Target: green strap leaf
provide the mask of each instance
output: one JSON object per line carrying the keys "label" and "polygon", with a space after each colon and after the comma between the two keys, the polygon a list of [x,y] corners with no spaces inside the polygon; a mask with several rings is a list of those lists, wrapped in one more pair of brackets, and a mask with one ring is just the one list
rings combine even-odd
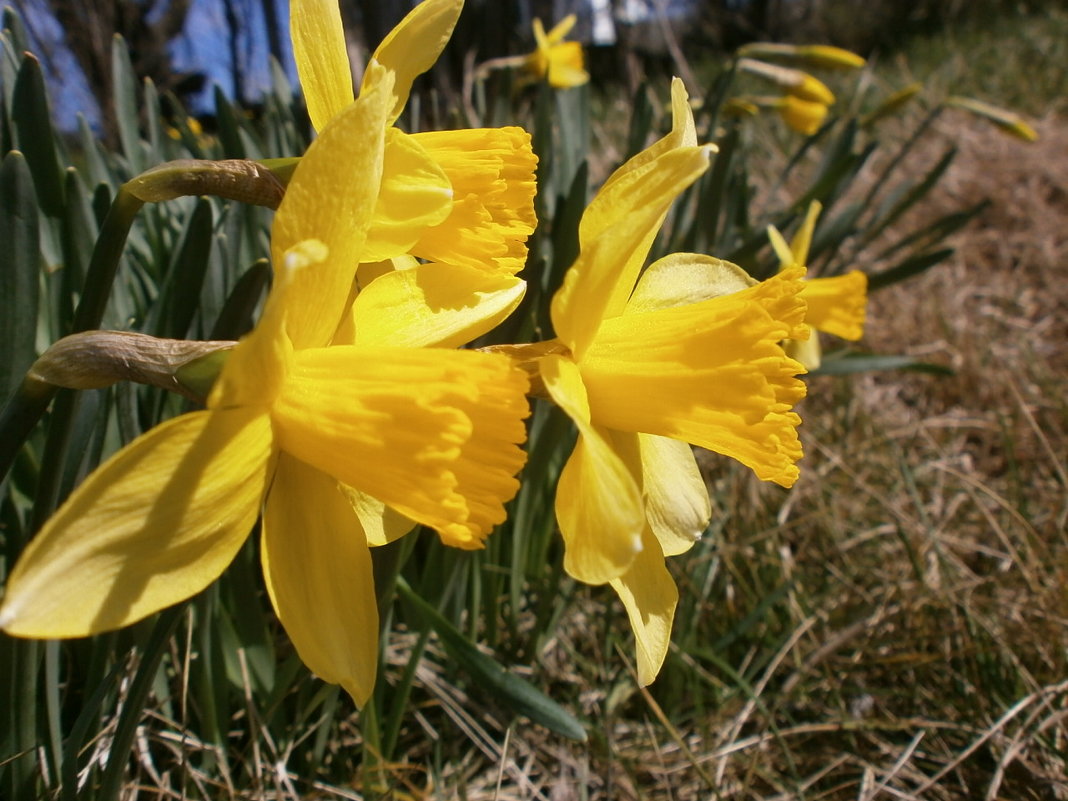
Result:
{"label": "green strap leaf", "polygon": [[56,151],[56,136],[52,125],[45,85],[40,65],[36,58],[27,52],[23,58],[15,83],[12,105],[12,115],[17,137],[17,145],[25,155],[34,183],[41,209],[50,217],[57,218],[62,215],[64,204],[63,177]]}
{"label": "green strap leaf", "polygon": [[112,70],[115,116],[123,152],[133,175],[141,173],[146,167],[141,146],[137,93],[138,81],[134,72],[126,43],[120,35],[115,34],[112,45]]}
{"label": "green strap leaf", "polygon": [[816,375],[846,375],[861,372],[888,370],[904,370],[946,376],[953,376],[955,371],[942,365],[921,361],[906,355],[851,354],[843,356],[825,355],[820,367],[811,374]]}
{"label": "green strap leaf", "polygon": [[869,291],[873,291],[917,275],[927,270],[948,258],[955,252],[953,248],[944,248],[933,252],[923,253],[913,256],[890,268],[880,272],[869,275],[868,284]]}
{"label": "green strap leaf", "polygon": [[0,317],[0,398],[7,399],[14,393],[35,357],[35,338],[37,326],[40,262],[38,210],[31,175],[25,159],[19,151],[11,151],[3,160],[0,170],[0,239],[6,255],[0,262],[0,295],[6,307]]}

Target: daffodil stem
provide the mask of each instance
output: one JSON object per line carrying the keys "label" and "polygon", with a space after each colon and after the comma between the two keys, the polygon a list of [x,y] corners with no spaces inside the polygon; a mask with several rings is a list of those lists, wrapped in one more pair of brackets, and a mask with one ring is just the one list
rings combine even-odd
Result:
{"label": "daffodil stem", "polygon": [[[124,189],[120,188],[103,223],[90,260],[81,298],[74,316],[71,333],[97,328],[103,316],[126,241],[134,220],[143,203]],[[0,480],[7,475],[17,454],[56,393],[57,388],[27,379],[0,414]]]}

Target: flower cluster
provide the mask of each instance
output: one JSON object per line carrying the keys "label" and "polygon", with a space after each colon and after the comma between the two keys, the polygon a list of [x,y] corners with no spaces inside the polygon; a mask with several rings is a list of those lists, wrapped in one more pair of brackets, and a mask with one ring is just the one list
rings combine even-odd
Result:
{"label": "flower cluster", "polygon": [[[712,508],[691,444],[733,457],[763,479],[789,488],[798,476],[797,402],[804,396],[803,367],[783,345],[808,339],[809,323],[846,337],[860,334],[837,318],[831,292],[802,278],[814,212],[792,248],[771,232],[784,269],[759,284],[734,265],[702,254],[674,253],[645,266],[648,254],[673,200],[707,170],[715,148],[700,144],[682,81],[672,83],[672,131],[615,171],[590,203],[579,225],[580,252],[551,303],[553,340],[475,350],[462,347],[504,321],[523,299],[527,238],[534,229],[535,159],[527,132],[512,127],[408,134],[395,126],[416,77],[434,63],[451,34],[463,0],[425,0],[379,45],[354,88],[335,0],[292,0],[293,47],[316,138],[289,178],[271,228],[274,283],[255,329],[238,343],[204,343],[225,356],[203,408],[172,419],[129,443],[84,481],[31,542],[9,577],[0,613],[0,627],[12,635],[43,638],[83,636],[124,626],[199,592],[222,573],[260,518],[262,569],[270,600],[301,657],[313,671],[365,703],[375,682],[379,628],[370,549],[403,536],[417,523],[432,529],[451,547],[476,549],[506,517],[505,505],[518,491],[529,394],[552,400],[571,418],[579,435],[560,477],[555,506],[568,574],[588,584],[609,584],[621,598],[635,633],[639,681],[651,683],[665,659],[678,592],[664,561],[689,549],[709,524]],[[574,73],[573,57],[557,54],[565,29],[557,26],[530,60],[553,84]],[[168,177],[168,171],[149,173],[138,186],[145,192]]]}

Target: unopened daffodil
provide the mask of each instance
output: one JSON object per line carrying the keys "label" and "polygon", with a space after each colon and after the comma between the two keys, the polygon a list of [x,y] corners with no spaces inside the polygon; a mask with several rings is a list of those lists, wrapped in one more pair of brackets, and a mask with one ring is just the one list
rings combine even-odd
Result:
{"label": "unopened daffodil", "polygon": [[340,684],[361,704],[371,693],[377,661],[378,620],[367,541],[343,485],[367,492],[461,545],[474,546],[504,517],[503,503],[518,489],[514,475],[523,463],[526,376],[503,357],[486,353],[359,344],[332,345],[366,240],[381,181],[386,121],[394,105],[393,74],[372,64],[360,97],[333,118],[300,161],[271,229],[275,281],[256,329],[235,346],[202,410],[181,415],[147,432],[116,453],[81,484],[29,544],[8,578],[0,614],[0,628],[16,636],[47,638],[84,636],[124,626],[199,592],[218,576],[235,556],[262,511],[262,563],[270,599],[302,659],[323,679]]}
{"label": "unopened daffodil", "polygon": [[[863,335],[867,298],[867,276],[863,271],[853,270],[841,275],[813,278],[805,281],[802,295],[807,305],[805,320],[811,328],[851,341],[859,340]],[[813,201],[802,224],[789,245],[776,228],[769,226],[768,232],[782,270],[790,270],[806,264],[817,219],[821,210],[820,203]],[[787,350],[810,371],[820,367],[822,355],[818,337],[814,332],[806,339],[788,341]]]}

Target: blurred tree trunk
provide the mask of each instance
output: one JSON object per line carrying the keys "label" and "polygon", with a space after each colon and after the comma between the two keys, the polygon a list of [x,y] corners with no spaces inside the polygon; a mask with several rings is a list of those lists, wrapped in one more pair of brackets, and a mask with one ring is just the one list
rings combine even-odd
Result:
{"label": "blurred tree trunk", "polygon": [[191,0],[51,0],[47,1],[63,31],[64,42],[83,71],[88,85],[99,103],[105,139],[114,147],[117,137],[111,63],[112,42],[114,33],[122,35],[128,45],[134,71],[137,75],[150,77],[162,91],[176,90],[183,77],[174,73],[168,48],[169,42],[182,31]]}

